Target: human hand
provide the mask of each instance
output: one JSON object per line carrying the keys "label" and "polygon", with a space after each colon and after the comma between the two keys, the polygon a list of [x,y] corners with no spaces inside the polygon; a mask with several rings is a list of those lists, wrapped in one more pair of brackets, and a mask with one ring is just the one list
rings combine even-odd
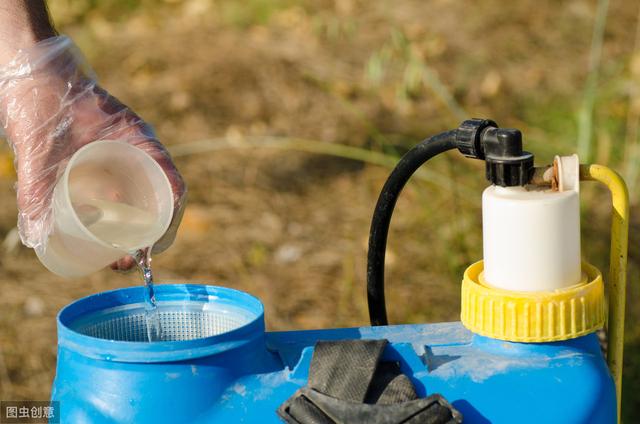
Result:
{"label": "human hand", "polygon": [[[40,41],[31,48],[22,50],[0,72],[0,122],[14,151],[17,176],[18,228],[22,242],[30,248],[43,249],[52,230],[52,194],[57,180],[71,156],[83,146],[97,140],[112,139],[125,141],[142,149],[156,160],[164,170],[172,186],[174,195],[174,215],[169,229],[154,247],[154,253],[166,249],[173,241],[180,222],[185,201],[186,188],[166,149],[157,139],[150,126],[128,108],[99,86],[79,51],[68,37],[60,36]],[[134,266],[134,259],[128,256],[111,265],[113,269],[126,270]]]}

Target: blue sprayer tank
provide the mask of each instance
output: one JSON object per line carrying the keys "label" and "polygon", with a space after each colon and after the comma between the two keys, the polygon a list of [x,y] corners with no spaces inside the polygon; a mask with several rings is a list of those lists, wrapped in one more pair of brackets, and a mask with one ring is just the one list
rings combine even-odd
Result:
{"label": "blue sprayer tank", "polygon": [[[165,284],[155,289],[163,341],[147,342],[144,287],[134,287],[96,294],[67,305],[58,315],[58,362],[51,400],[59,402],[62,423],[281,423],[278,413],[302,392],[308,402],[321,355],[333,341],[362,340],[381,347],[376,358],[394,367],[404,383],[412,384],[419,403],[436,393],[443,397],[465,423],[619,423],[628,229],[628,196],[624,182],[614,171],[599,165],[580,165],[577,157],[556,157],[553,166],[533,168],[533,154],[523,151],[520,131],[498,128],[494,121],[472,118],[454,130],[431,137],[409,151],[396,166],[381,192],[372,220],[367,267],[367,293],[372,327],[276,332],[265,332],[263,305],[253,296],[233,289],[203,285]],[[388,326],[384,296],[384,255],[391,214],[403,186],[418,167],[437,154],[456,148],[469,158],[484,160],[490,185],[483,194],[484,259],[467,267],[462,280],[460,322]],[[579,184],[583,179],[602,182],[611,191],[613,207],[608,307],[606,309],[602,273],[580,257]],[[608,353],[603,355],[596,332],[604,326],[607,313]],[[351,382],[333,367],[324,382]],[[353,409],[353,405],[343,402],[338,406]],[[386,339],[388,344],[369,341]],[[334,402],[326,395],[323,402]]]}
{"label": "blue sprayer tank", "polygon": [[189,331],[206,337],[190,340],[147,343],[143,321],[143,287],[128,288],[94,295],[80,300],[64,308],[58,316],[58,363],[52,399],[60,402],[63,423],[280,423],[275,410],[299,388],[305,385],[315,342],[322,340],[387,338],[390,343],[384,353],[386,359],[399,361],[403,372],[412,380],[420,397],[439,392],[463,414],[465,423],[613,423],[616,419],[615,391],[595,333],[561,342],[535,344],[506,342],[473,334],[458,322],[420,325],[407,325],[284,332],[265,332],[262,302],[248,294],[227,288],[197,285],[159,285],[156,290],[164,331],[176,331],[175,338],[188,337]]}

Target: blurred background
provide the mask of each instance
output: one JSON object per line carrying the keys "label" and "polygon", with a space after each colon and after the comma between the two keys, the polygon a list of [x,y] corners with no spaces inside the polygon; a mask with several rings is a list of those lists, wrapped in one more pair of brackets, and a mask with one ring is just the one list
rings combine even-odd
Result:
{"label": "blurred background", "polygon": [[[555,154],[580,153],[582,161],[611,165],[627,179],[633,200],[627,316],[623,409],[626,422],[640,422],[640,284],[640,208],[640,3],[632,0],[535,0],[505,1],[403,0],[49,0],[51,12],[59,30],[73,37],[94,67],[102,85],[148,120],[172,153],[189,186],[189,201],[179,235],[173,247],[153,260],[157,281],[213,283],[245,290],[263,299],[268,329],[277,330],[366,325],[368,321],[365,292],[366,245],[371,214],[381,186],[399,156],[424,137],[456,126],[467,117],[486,117],[523,131],[527,149],[535,153],[539,165],[550,162]],[[485,186],[483,165],[453,153],[437,158],[407,186],[394,214],[387,258],[387,299],[391,323],[413,323],[458,320],[460,279],[466,266],[482,257],[480,195]],[[91,293],[142,283],[137,273],[123,275],[106,270],[83,279],[65,281],[49,273],[17,239],[13,164],[5,143],[0,148],[0,399],[48,399],[55,369],[56,341],[55,316],[61,306]],[[583,185],[583,255],[607,274],[610,210],[607,191],[588,183]]]}

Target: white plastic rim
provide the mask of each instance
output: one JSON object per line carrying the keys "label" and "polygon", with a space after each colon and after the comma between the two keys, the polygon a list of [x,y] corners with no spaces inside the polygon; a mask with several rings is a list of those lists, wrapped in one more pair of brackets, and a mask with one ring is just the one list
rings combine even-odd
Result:
{"label": "white plastic rim", "polygon": [[[142,175],[149,184],[157,205],[158,231],[138,246],[132,246],[130,251],[150,246],[162,237],[169,227],[173,214],[173,193],[171,185],[164,171],[152,157],[139,148],[123,141],[111,140],[102,140],[90,143],[78,150],[70,159],[54,190],[53,203],[54,230],[43,249],[35,249],[42,264],[56,274],[66,277],[77,277],[94,272],[114,262],[129,253],[116,248],[98,237],[83,224],[72,204],[69,186],[72,171],[78,166],[85,163],[100,163],[105,167],[112,167],[121,172],[125,170],[132,175]],[[124,157],[128,161],[121,161]]]}
{"label": "white plastic rim", "polygon": [[483,223],[484,281],[491,286],[513,291],[548,291],[567,287],[580,283],[582,274],[581,268],[579,192],[572,190],[562,192],[534,189],[529,190],[522,187],[504,187],[490,186],[483,192]]}

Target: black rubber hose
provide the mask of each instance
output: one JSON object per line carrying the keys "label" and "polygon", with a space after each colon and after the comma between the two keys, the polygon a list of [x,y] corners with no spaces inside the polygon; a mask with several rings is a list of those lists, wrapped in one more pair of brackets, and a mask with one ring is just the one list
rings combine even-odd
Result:
{"label": "black rubber hose", "polygon": [[407,152],[398,163],[385,183],[377,202],[371,224],[369,239],[367,265],[367,293],[370,319],[372,326],[388,325],[385,301],[384,284],[385,258],[386,246],[389,227],[395,205],[402,190],[407,182],[420,166],[435,156],[446,151],[456,148],[456,130],[451,130],[426,139]]}

